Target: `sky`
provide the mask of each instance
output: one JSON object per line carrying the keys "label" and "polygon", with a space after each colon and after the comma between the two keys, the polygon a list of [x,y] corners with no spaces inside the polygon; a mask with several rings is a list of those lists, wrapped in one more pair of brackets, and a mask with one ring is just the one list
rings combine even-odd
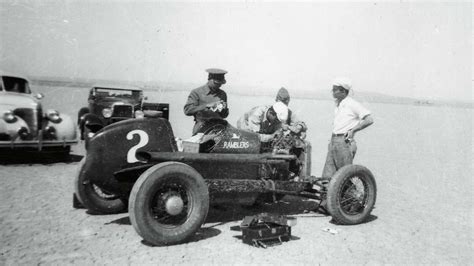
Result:
{"label": "sky", "polygon": [[99,79],[130,81],[201,84],[207,80],[206,68],[216,67],[228,70],[226,87],[273,91],[283,86],[292,91],[330,90],[333,79],[342,76],[352,79],[354,90],[377,92],[389,95],[418,98],[472,101],[472,59],[472,5],[469,1],[452,3],[399,1],[345,2],[209,2],[79,1],[0,1],[0,68],[5,71],[34,76]]}

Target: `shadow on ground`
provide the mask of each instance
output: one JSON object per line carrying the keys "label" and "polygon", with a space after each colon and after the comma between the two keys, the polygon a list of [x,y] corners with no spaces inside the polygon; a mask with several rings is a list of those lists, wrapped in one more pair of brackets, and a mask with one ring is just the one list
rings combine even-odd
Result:
{"label": "shadow on ground", "polygon": [[[374,215],[369,215],[366,219],[366,220],[361,223],[358,224],[364,224],[372,222],[378,219],[378,217]],[[342,225],[340,224],[333,219],[332,220],[331,218],[330,223],[336,225]]]}
{"label": "shadow on ground", "polygon": [[[223,231],[213,228],[200,228],[191,238],[187,240],[183,243],[181,244],[188,244],[193,242],[197,242],[203,240],[214,237],[220,234]],[[159,245],[155,245],[145,240],[142,240],[141,243],[147,246],[154,247],[165,247],[170,246],[165,244]]]}
{"label": "shadow on ground", "polygon": [[318,213],[312,212],[312,210],[316,209],[319,205],[317,201],[305,199],[298,197],[287,196],[275,203],[260,203],[250,206],[245,206],[236,204],[214,205],[210,208],[206,221],[206,223],[218,223],[222,224],[227,222],[240,221],[246,216],[256,215],[262,213],[270,213],[282,215],[295,215],[311,213],[319,217],[326,216]]}
{"label": "shadow on ground", "polygon": [[[244,206],[237,204],[229,204],[211,205],[206,219],[205,223],[216,223],[208,228],[235,221],[241,221],[246,216],[256,215],[262,213],[270,213],[282,215],[294,215],[305,214],[305,217],[324,217],[327,215],[311,211],[319,206],[318,202],[297,197],[286,196],[281,200],[275,203],[261,203],[250,206]],[[111,221],[105,224],[131,225],[130,218],[127,216]]]}
{"label": "shadow on ground", "polygon": [[[240,221],[246,216],[256,215],[262,213],[271,213],[275,214],[297,216],[301,214],[305,214],[305,217],[325,217],[326,215],[314,212],[310,212],[319,206],[318,202],[297,197],[286,196],[281,200],[275,203],[262,203],[251,206],[244,206],[236,204],[229,204],[211,205],[208,214],[205,225],[198,230],[192,237],[185,242],[186,243],[196,242],[215,237],[223,232],[215,227],[225,224],[229,222]],[[129,216],[125,216],[105,223],[105,225],[117,224],[118,225],[132,225]],[[142,239],[142,244],[149,246],[156,246]],[[236,231],[240,231],[240,226],[232,226],[231,230]],[[298,240],[300,237],[292,237],[292,240]],[[234,237],[241,239],[240,235]],[[165,245],[157,245],[160,246],[167,246]]]}
{"label": "shadow on ground", "polygon": [[[202,227],[189,239],[184,243],[197,242],[206,239],[214,237],[220,234],[221,230],[211,227]],[[115,224],[122,225],[131,225],[130,219],[129,216],[127,216],[105,223],[105,225]],[[142,244],[149,246],[158,246],[143,240],[142,239]],[[163,244],[164,245],[157,245],[160,246],[168,246]]]}
{"label": "shadow on ground", "polygon": [[79,162],[84,156],[76,154],[69,154],[69,155],[49,153],[44,153],[36,151],[33,152],[31,151],[22,152],[18,151],[13,151],[3,152],[0,155],[0,165],[25,164],[43,164],[66,163],[72,163]]}

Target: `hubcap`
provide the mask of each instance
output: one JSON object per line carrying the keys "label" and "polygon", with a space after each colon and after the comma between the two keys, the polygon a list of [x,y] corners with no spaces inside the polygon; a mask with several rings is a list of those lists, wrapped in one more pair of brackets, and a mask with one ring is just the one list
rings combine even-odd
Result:
{"label": "hubcap", "polygon": [[183,199],[180,196],[176,195],[169,195],[165,200],[165,209],[167,213],[174,216],[179,214],[183,211],[184,205]]}

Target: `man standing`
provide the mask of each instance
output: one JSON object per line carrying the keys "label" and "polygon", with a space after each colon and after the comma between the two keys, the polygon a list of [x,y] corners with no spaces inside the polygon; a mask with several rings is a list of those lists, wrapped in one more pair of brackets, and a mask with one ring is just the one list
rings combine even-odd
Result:
{"label": "man standing", "polygon": [[354,138],[355,133],[371,125],[373,122],[370,111],[364,107],[358,102],[351,98],[348,94],[352,86],[350,80],[346,78],[337,78],[333,83],[332,93],[336,103],[335,114],[332,135],[328,150],[327,157],[323,171],[322,176],[323,177],[331,178],[337,170],[346,165],[352,164],[357,148]]}
{"label": "man standing", "polygon": [[194,116],[195,123],[192,134],[195,135],[202,126],[205,121],[215,118],[220,119],[225,118],[229,115],[229,110],[227,104],[227,96],[225,92],[219,88],[226,83],[224,75],[228,72],[221,69],[212,68],[205,71],[208,72],[208,82],[202,86],[192,90],[184,107],[184,113],[188,116]]}
{"label": "man standing", "polygon": [[270,106],[265,105],[252,108],[252,109],[244,114],[237,122],[237,128],[245,130],[251,132],[259,133],[259,138],[261,142],[268,143],[272,141],[276,133],[281,129],[282,123],[286,123],[288,116],[288,109],[286,105],[281,102],[277,102]]}

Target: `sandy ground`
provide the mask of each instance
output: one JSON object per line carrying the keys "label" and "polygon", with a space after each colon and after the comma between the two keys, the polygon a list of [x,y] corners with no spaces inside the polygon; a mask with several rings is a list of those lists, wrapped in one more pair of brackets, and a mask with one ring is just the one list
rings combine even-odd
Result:
{"label": "sandy ground", "polygon": [[[433,182],[422,183],[423,188],[402,189],[404,185],[379,183],[377,204],[370,221],[364,224],[353,226],[342,226],[331,223],[331,218],[314,212],[307,213],[303,211],[314,206],[316,202],[287,198],[283,202],[250,210],[234,206],[211,210],[206,223],[198,233],[188,244],[152,247],[143,242],[132,227],[127,213],[112,215],[90,215],[83,209],[72,209],[72,196],[74,175],[83,151],[82,146],[75,146],[71,162],[56,162],[52,160],[31,160],[11,161],[0,166],[0,186],[1,230],[0,265],[39,264],[137,264],[161,264],[312,264],[441,264],[472,265],[472,208],[466,204],[466,199],[450,201],[451,196],[458,193],[468,193],[471,197],[468,203],[473,201],[468,187],[453,182],[447,191],[433,176]],[[243,216],[264,211],[278,212],[295,216],[298,223],[293,229],[293,239],[281,245],[266,249],[256,248],[243,244],[240,238],[241,232],[236,230]],[[325,233],[324,228],[336,229],[337,234]],[[398,180],[407,183],[411,180]]]}
{"label": "sandy ground", "polygon": [[[234,206],[211,210],[206,223],[190,242],[182,245],[153,247],[145,244],[132,227],[127,213],[112,215],[90,215],[83,209],[72,209],[73,182],[79,161],[84,154],[83,142],[73,148],[72,161],[60,162],[46,159],[20,160],[0,163],[0,265],[128,264],[141,265],[202,264],[299,264],[424,264],[473,265],[473,178],[472,133],[473,111],[469,109],[366,103],[375,115],[375,125],[356,136],[359,147],[356,162],[367,166],[376,176],[378,193],[376,207],[369,222],[354,226],[342,226],[331,223],[331,217],[305,210],[315,206],[315,202],[286,197],[283,202],[250,210]],[[235,230],[244,216],[261,212],[277,212],[297,216],[297,225],[292,228],[293,240],[268,249],[260,249],[243,244],[240,238],[241,232]],[[331,120],[332,102],[297,99],[291,104],[310,128],[309,138],[313,147],[313,174],[318,175],[321,171],[326,151],[326,142]],[[85,102],[87,91],[55,88],[46,92],[46,106],[56,105],[60,111],[65,111],[74,117],[76,112]],[[171,104],[173,110],[170,119],[176,135],[183,137],[192,126],[192,119],[183,116],[180,108],[188,92],[168,92],[160,96],[147,92],[152,97]],[[233,121],[250,106],[273,101],[271,97],[264,99],[231,95]],[[337,234],[325,233],[326,228],[335,229]],[[245,106],[238,105],[239,101],[246,102]]]}

